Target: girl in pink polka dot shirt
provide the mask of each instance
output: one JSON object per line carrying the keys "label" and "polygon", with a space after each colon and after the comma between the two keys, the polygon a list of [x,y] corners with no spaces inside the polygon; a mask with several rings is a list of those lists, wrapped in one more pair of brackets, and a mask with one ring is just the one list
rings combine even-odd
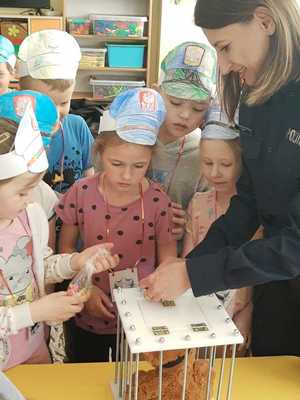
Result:
{"label": "girl in pink polka dot shirt", "polygon": [[114,243],[113,251],[120,256],[120,264],[111,272],[93,274],[93,287],[92,296],[81,313],[66,325],[66,351],[70,362],[108,361],[110,347],[115,355],[116,312],[112,296],[112,289],[118,287],[132,287],[138,285],[139,280],[153,272],[156,266],[168,257],[176,256],[176,244],[171,233],[171,201],[159,185],[150,181],[145,177],[153,152],[159,127],[163,121],[165,114],[163,101],[158,93],[150,89],[135,89],[123,93],[112,103],[109,114],[103,117],[102,132],[96,140],[94,152],[100,161],[100,174],[77,181],[63,197],[57,207],[57,213],[63,222],[60,240],[60,251],[73,253],[79,233],[85,247],[110,241]]}

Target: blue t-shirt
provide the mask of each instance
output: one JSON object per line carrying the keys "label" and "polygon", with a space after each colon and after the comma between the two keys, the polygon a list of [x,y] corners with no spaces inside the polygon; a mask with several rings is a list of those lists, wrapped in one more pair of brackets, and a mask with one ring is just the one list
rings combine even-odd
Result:
{"label": "blue t-shirt", "polygon": [[[51,144],[47,152],[49,167],[44,179],[56,192],[64,192],[76,181],[81,178],[86,170],[92,167],[91,154],[91,148],[94,141],[93,137],[84,119],[77,115],[69,114],[62,121],[62,129],[60,129],[52,139]],[[61,169],[62,159],[63,161],[63,173],[61,174],[62,167]]]}

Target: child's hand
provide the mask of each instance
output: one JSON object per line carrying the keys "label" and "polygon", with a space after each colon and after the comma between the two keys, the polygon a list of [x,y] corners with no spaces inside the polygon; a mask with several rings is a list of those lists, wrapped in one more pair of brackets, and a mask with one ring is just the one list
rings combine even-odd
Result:
{"label": "child's hand", "polygon": [[66,292],[56,292],[45,296],[29,304],[32,319],[34,323],[44,321],[55,321],[62,322],[69,319],[82,310],[83,306],[83,303],[79,296],[70,296],[66,295]]}
{"label": "child's hand", "polygon": [[85,304],[85,309],[89,315],[103,319],[107,319],[112,320],[116,318],[112,312],[114,308],[112,303],[106,294],[100,289],[94,286],[93,287],[90,296],[89,300]]}
{"label": "child's hand", "polygon": [[175,226],[172,230],[172,235],[177,239],[175,240],[180,240],[183,236],[185,232],[186,220],[186,214],[185,210],[183,210],[181,205],[177,203],[173,202],[172,203],[172,212],[173,216],[172,221]]}
{"label": "child's hand", "polygon": [[72,270],[77,272],[84,266],[86,262],[90,260],[92,264],[93,264],[95,268],[95,272],[101,272],[106,270],[115,268],[119,264],[119,259],[118,255],[111,255],[110,251],[113,247],[113,243],[103,243],[105,244],[96,245],[92,246],[77,254],[74,254],[71,260],[71,266]]}

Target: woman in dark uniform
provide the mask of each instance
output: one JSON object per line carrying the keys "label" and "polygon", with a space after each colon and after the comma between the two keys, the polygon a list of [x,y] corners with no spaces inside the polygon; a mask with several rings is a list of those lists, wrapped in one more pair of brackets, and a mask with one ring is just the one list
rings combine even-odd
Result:
{"label": "woman in dark uniform", "polygon": [[[140,283],[146,290],[146,296],[155,301],[176,297],[191,286],[196,297],[224,289],[255,285],[252,348],[255,355],[300,354],[300,283],[296,278],[300,275],[300,12],[297,0],[198,0],[195,9],[195,23],[202,28],[209,41],[217,49],[219,62],[221,95],[225,110],[231,121],[239,104],[240,137],[243,153],[243,172],[237,187],[238,193],[232,200],[228,212],[214,223],[203,242],[194,249],[185,260],[175,259],[160,265],[155,272]],[[264,229],[264,239],[248,242],[261,223]],[[170,282],[170,268],[174,278]]]}

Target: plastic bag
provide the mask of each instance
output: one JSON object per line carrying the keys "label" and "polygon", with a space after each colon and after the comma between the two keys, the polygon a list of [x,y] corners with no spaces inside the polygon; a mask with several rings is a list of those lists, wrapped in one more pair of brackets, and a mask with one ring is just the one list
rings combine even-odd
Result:
{"label": "plastic bag", "polygon": [[83,268],[74,276],[69,285],[67,289],[67,295],[73,296],[74,295],[79,295],[80,297],[84,297],[85,301],[88,300],[91,290],[92,286],[92,278],[93,274],[97,272],[94,266],[94,262],[98,256],[103,256],[109,254],[108,250],[104,248],[100,248],[95,255],[88,259]]}

